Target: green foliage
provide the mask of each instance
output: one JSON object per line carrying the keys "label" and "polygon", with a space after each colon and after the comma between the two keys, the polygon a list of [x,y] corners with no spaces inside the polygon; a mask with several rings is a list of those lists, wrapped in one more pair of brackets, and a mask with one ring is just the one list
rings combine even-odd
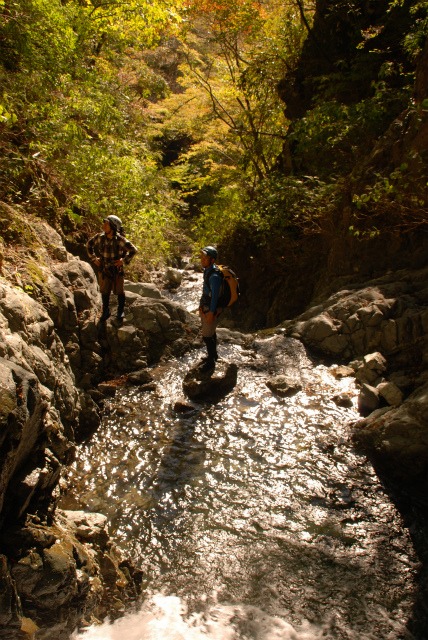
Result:
{"label": "green foliage", "polygon": [[249,220],[248,210],[255,216],[259,214],[247,206],[260,186],[260,193],[269,183],[269,176],[281,152],[288,124],[284,116],[284,104],[280,101],[276,88],[286,69],[293,69],[306,33],[293,2],[274,2],[264,5],[243,0],[238,2],[227,0],[215,4],[201,0],[193,0],[189,5],[189,20],[183,24],[184,46],[176,48],[178,71],[177,84],[181,89],[149,108],[152,124],[149,129],[151,148],[160,151],[166,166],[164,173],[188,205],[187,216],[193,224],[191,232],[197,243],[219,240],[232,229]]}
{"label": "green foliage", "polygon": [[391,171],[387,172],[374,172],[372,182],[366,185],[363,190],[356,191],[353,195],[352,200],[354,207],[354,223],[350,228],[351,234],[361,236],[371,235],[378,232],[378,227],[387,225],[390,232],[398,233],[425,227],[428,222],[427,208],[428,204],[427,190],[428,178],[426,163],[421,153],[414,149],[408,152],[406,161]]}
{"label": "green foliage", "polygon": [[[334,74],[318,77],[318,100],[290,130],[277,89],[278,82],[297,68],[300,53],[310,26],[314,3],[277,0],[264,4],[250,0],[107,0],[0,0],[0,81],[3,89],[0,98],[0,200],[18,204],[60,226],[68,233],[80,228],[83,234],[98,230],[101,219],[112,212],[123,219],[128,235],[140,249],[139,259],[155,265],[172,254],[185,219],[196,242],[219,242],[243,224],[265,243],[271,234],[317,233],[322,218],[334,208],[341,189],[337,179],[351,172],[402,109],[410,105],[413,77],[402,59],[398,64],[389,52],[368,97],[354,105],[337,97],[346,72],[357,81],[362,68],[342,69],[338,63]],[[362,219],[388,206],[423,209],[425,179],[422,168],[419,173],[424,189],[415,188],[407,168],[423,166],[424,158],[409,158],[399,169],[377,174],[371,184],[354,195],[354,208],[360,218],[351,224],[351,234],[377,233],[377,226]],[[414,22],[404,44],[412,60],[420,51],[428,30],[426,1],[411,1]],[[278,175],[277,168],[285,141],[290,148],[291,176]],[[343,1],[338,9],[345,15],[356,3]],[[364,35],[367,41],[382,31],[379,25]],[[391,11],[405,0],[390,2]],[[11,237],[19,231],[10,227]]]}
{"label": "green foliage", "polygon": [[[413,26],[409,33],[405,36],[404,43],[405,48],[411,58],[416,58],[423,48],[425,41],[428,36],[428,6],[426,0],[415,0],[410,8],[410,15],[412,16]],[[393,0],[391,3],[391,10],[396,6],[403,6],[406,0]]]}
{"label": "green foliage", "polygon": [[168,246],[166,226],[173,232],[177,219],[172,212],[176,199],[172,197],[168,181],[157,174],[158,156],[148,149],[143,132],[145,119],[140,99],[167,94],[165,82],[148,68],[138,51],[157,42],[165,28],[170,33],[179,19],[177,13],[178,3],[137,0],[112,0],[107,3],[52,0],[16,0],[8,3],[2,10],[4,20],[0,26],[0,47],[2,54],[0,71],[4,92],[0,105],[0,125],[3,129],[3,153],[1,159],[0,197],[6,201],[20,203],[69,231],[76,225],[83,224],[90,230],[97,229],[102,218],[111,213],[119,215],[135,233],[145,230],[143,245],[154,260],[166,253]]}
{"label": "green foliage", "polygon": [[[16,123],[18,119],[17,115],[14,113],[9,111],[7,107],[3,104],[0,104],[0,123],[10,126]],[[8,96],[4,96],[5,98]]]}
{"label": "green foliage", "polygon": [[174,244],[177,240],[179,222],[175,215],[167,208],[158,205],[157,207],[143,209],[135,213],[128,223],[127,234],[134,239],[139,249],[138,260],[141,260],[145,268],[158,266],[166,261],[170,255],[174,253]]}
{"label": "green foliage", "polygon": [[352,224],[349,228],[349,232],[353,237],[363,239],[374,239],[380,235],[380,230],[375,227],[369,229],[365,229],[361,230],[357,228]]}
{"label": "green foliage", "polygon": [[250,200],[239,184],[229,185],[221,190],[213,203],[203,208],[203,212],[197,221],[197,231],[199,243],[214,241],[220,243],[224,241],[240,228],[245,228],[254,239],[255,243],[261,246],[268,244],[272,237],[285,235],[300,236],[304,234],[319,232],[321,220],[326,218],[336,205],[341,192],[334,183],[326,183],[315,177],[307,176],[300,178],[285,176],[278,173],[273,173],[260,183]]}
{"label": "green foliage", "polygon": [[298,121],[288,139],[293,149],[295,167],[300,172],[314,173],[325,178],[332,175],[343,175],[350,172],[358,160],[366,154],[368,146],[372,146],[389,125],[392,118],[403,110],[408,103],[411,94],[410,88],[400,91],[390,89],[384,81],[379,81],[374,87],[374,95],[355,104],[348,105],[333,101],[320,103]]}
{"label": "green foliage", "polygon": [[69,66],[74,53],[77,40],[77,36],[70,20],[70,5],[64,5],[58,0],[12,0],[5,4],[1,14],[3,18],[0,28],[0,49],[2,64],[7,69],[26,71],[37,71],[43,78],[45,82],[54,81],[55,77]]}
{"label": "green foliage", "polygon": [[245,223],[247,218],[244,197],[241,187],[237,184],[228,184],[227,187],[220,188],[212,204],[202,207],[202,212],[195,222],[193,232],[196,239],[196,243],[198,247],[208,244],[221,244],[223,240],[229,237],[240,226]]}
{"label": "green foliage", "polygon": [[[195,81],[200,89],[198,104],[202,103],[223,133],[226,128],[229,133],[226,150],[227,155],[236,157],[237,166],[248,181],[250,189],[259,181],[265,178],[274,165],[281,150],[287,125],[284,115],[284,106],[280,100],[276,87],[282,76],[296,63],[296,54],[302,43],[304,30],[296,16],[295,6],[291,3],[271,3],[264,5],[243,0],[236,2],[225,0],[219,3],[208,3],[203,0],[194,0],[190,3],[195,15],[195,26],[186,33],[186,64],[180,65],[187,83],[182,85],[195,96]],[[234,153],[237,147],[240,154]]]}
{"label": "green foliage", "polygon": [[324,182],[316,176],[305,176],[300,178],[278,174],[273,174],[259,188],[248,208],[247,217],[256,232],[264,242],[268,241],[270,235],[281,235],[285,233],[296,235],[319,232],[321,219],[328,217],[330,211],[334,208],[339,192],[335,183]]}

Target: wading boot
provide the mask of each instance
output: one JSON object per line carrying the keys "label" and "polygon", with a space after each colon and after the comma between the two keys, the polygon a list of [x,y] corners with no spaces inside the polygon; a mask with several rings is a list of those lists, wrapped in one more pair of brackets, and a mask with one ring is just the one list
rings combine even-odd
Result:
{"label": "wading boot", "polygon": [[208,354],[205,360],[202,365],[199,369],[202,373],[206,373],[215,369],[215,364],[218,357],[216,349],[216,341],[214,336],[209,337],[204,337],[203,339],[206,345],[207,350]]}
{"label": "wading boot", "polygon": [[214,357],[215,361],[217,361],[219,357],[218,355],[217,348],[217,337],[216,332],[213,336],[214,348]]}
{"label": "wading boot", "polygon": [[110,310],[109,305],[110,295],[108,294],[102,294],[102,314],[100,318],[100,322],[105,322],[110,316]]}
{"label": "wading boot", "polygon": [[[217,351],[217,336],[215,333],[212,337],[212,340],[214,344],[214,349],[213,347],[212,354],[214,359],[216,362],[219,358]],[[210,350],[212,348],[207,346],[208,355],[204,356],[201,360],[199,364],[200,365],[204,364],[206,362],[211,359]],[[203,338],[204,342],[206,342],[206,338]]]}
{"label": "wading boot", "polygon": [[116,315],[118,323],[122,323],[125,315],[124,313],[125,301],[125,294],[118,294],[118,302],[117,315]]}

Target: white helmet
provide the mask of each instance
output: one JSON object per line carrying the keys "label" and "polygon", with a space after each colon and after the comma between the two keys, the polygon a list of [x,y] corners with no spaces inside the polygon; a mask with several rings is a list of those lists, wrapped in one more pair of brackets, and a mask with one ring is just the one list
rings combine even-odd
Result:
{"label": "white helmet", "polygon": [[113,230],[119,233],[122,227],[122,223],[121,219],[117,216],[113,215],[109,215],[106,219],[109,223]]}

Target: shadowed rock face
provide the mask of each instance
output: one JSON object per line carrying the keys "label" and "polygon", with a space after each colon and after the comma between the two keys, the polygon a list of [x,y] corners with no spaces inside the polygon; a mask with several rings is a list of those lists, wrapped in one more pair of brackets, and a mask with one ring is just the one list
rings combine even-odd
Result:
{"label": "shadowed rock face", "polygon": [[[57,245],[50,262],[44,260],[40,268],[44,281],[40,291],[35,286],[32,298],[21,288],[0,281],[0,581],[0,623],[3,638],[16,640],[24,630],[33,633],[37,625],[46,640],[66,639],[77,624],[94,616],[104,617],[114,609],[119,616],[124,607],[123,603],[137,596],[138,579],[131,564],[123,560],[109,540],[104,515],[58,512],[56,507],[60,494],[59,483],[68,465],[73,461],[76,443],[95,431],[99,424],[105,392],[100,382],[135,372],[134,383],[145,381],[144,368],[160,358],[186,352],[195,340],[200,325],[196,318],[165,298],[151,286],[142,285],[128,294],[127,317],[120,327],[112,321],[99,325],[100,298],[96,277],[90,265],[66,253],[57,234],[52,229],[48,239]],[[47,234],[46,224],[36,223]]]}
{"label": "shadowed rock face", "polygon": [[355,423],[353,436],[356,443],[365,449],[388,479],[402,488],[411,488],[412,492],[425,502],[428,486],[428,384],[424,384],[413,392],[401,406],[378,409],[372,412],[367,417]]}
{"label": "shadowed rock face", "polygon": [[1,536],[2,550],[15,559],[7,563],[6,556],[0,556],[0,577],[4,586],[3,599],[0,603],[0,620],[2,624],[2,638],[19,639],[19,629],[39,629],[44,638],[67,640],[74,628],[95,613],[101,617],[108,615],[112,600],[120,605],[122,598],[131,599],[137,596],[136,580],[117,549],[108,538],[106,517],[100,514],[57,510],[53,524],[40,524],[35,519],[27,521],[26,526],[15,526],[4,531]]}
{"label": "shadowed rock face", "polygon": [[[398,51],[397,42],[401,42],[409,28],[412,18],[409,12],[410,3],[391,10],[390,3],[386,0],[377,0],[351,1],[346,3],[328,0],[317,0],[314,19],[310,34],[304,44],[297,69],[279,83],[280,95],[286,105],[288,117],[292,119],[302,116],[311,105],[314,95],[319,89],[318,83],[320,77],[332,74],[340,75],[341,82],[336,82],[336,91],[334,97],[339,101],[347,103],[357,102],[370,94],[372,81],[376,78],[383,63],[388,60],[389,50],[393,47],[397,59],[404,65],[409,64],[404,52]],[[371,41],[364,43],[363,34],[370,31],[372,35]]]}

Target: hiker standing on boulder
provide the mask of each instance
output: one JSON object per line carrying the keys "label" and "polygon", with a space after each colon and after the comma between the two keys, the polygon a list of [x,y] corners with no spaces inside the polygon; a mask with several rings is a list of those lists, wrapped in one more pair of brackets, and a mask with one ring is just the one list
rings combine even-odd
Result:
{"label": "hiker standing on boulder", "polygon": [[125,298],[124,285],[124,274],[123,265],[129,263],[137,251],[136,247],[124,237],[121,219],[114,215],[109,215],[103,222],[103,231],[92,237],[87,243],[88,256],[98,269],[98,278],[102,299],[102,314],[99,321],[105,322],[111,316],[109,304],[111,292],[116,295],[118,299],[117,320],[121,323],[124,317]]}
{"label": "hiker standing on boulder", "polygon": [[204,268],[203,277],[203,289],[199,307],[199,313],[201,320],[202,337],[207,349],[207,357],[203,359],[200,371],[207,372],[214,370],[216,362],[218,358],[217,349],[217,339],[216,330],[219,317],[223,310],[219,305],[219,297],[222,286],[223,277],[215,262],[217,258],[217,250],[211,246],[207,246],[201,250],[200,258],[202,267]]}

